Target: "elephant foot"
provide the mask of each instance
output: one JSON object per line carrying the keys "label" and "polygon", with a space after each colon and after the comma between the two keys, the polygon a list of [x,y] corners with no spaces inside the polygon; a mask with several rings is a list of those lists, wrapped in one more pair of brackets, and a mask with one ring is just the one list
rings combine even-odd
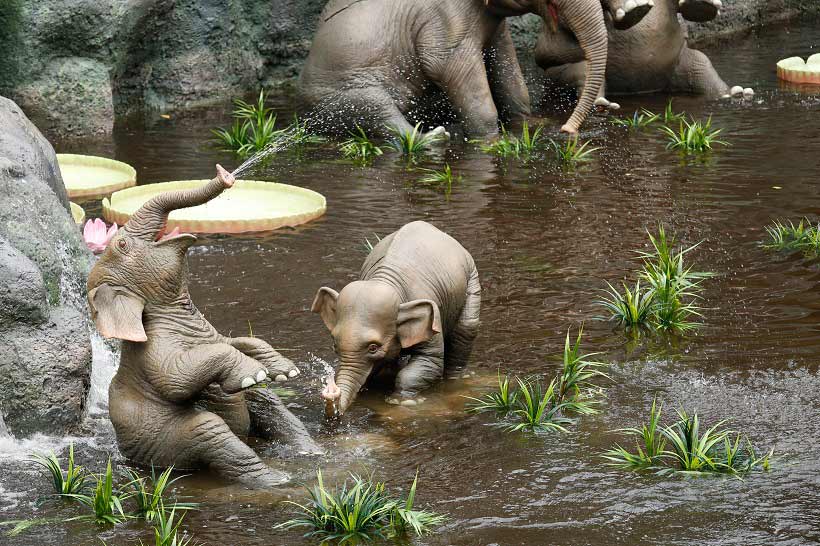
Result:
{"label": "elephant foot", "polygon": [[290,475],[281,471],[272,469],[268,469],[264,475],[256,476],[248,476],[239,480],[242,482],[252,486],[256,489],[270,488],[283,485],[291,481]]}
{"label": "elephant foot", "polygon": [[435,143],[444,143],[450,140],[451,135],[443,126],[439,126],[434,129],[425,133],[424,136],[425,138],[429,138]]}
{"label": "elephant foot", "polygon": [[394,394],[386,397],[386,403],[393,405],[398,405],[407,407],[411,407],[416,406],[422,403],[427,399],[413,395]]}
{"label": "elephant foot", "polygon": [[741,86],[733,86],[728,93],[721,98],[741,98],[747,100],[752,100],[755,94],[753,89],[748,87],[744,88]]}
{"label": "elephant foot", "polygon": [[678,7],[679,12],[687,21],[698,22],[704,22],[711,21],[719,15],[722,4],[721,0],[679,0]]}
{"label": "elephant foot", "polygon": [[620,109],[620,105],[618,103],[612,102],[607,99],[603,97],[599,97],[594,101],[595,110],[598,112],[612,112],[616,111]]}
{"label": "elephant foot", "polygon": [[[642,20],[647,13],[654,7],[654,0],[627,0],[623,4],[615,9],[612,13],[614,27],[619,30],[625,30],[630,28]],[[611,8],[615,8],[614,4]]]}
{"label": "elephant foot", "polygon": [[263,370],[259,370],[255,376],[250,376],[244,377],[241,381],[241,389],[246,389],[251,387],[266,380],[267,378],[267,373]]}

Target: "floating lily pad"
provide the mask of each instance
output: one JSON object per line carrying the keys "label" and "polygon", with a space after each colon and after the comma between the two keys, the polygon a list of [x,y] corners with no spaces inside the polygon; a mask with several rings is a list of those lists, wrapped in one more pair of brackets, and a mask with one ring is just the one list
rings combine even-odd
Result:
{"label": "floating lily pad", "polygon": [[[324,196],[312,190],[284,184],[258,181],[239,180],[232,188],[226,190],[218,197],[203,205],[171,211],[165,231],[171,231],[175,228],[187,233],[236,233],[273,230],[285,226],[296,226],[322,216],[326,209],[326,201]],[[110,199],[103,199],[103,215],[107,221],[122,225],[149,199],[164,192],[196,188],[208,182],[207,180],[187,180],[144,185],[115,192]]]}
{"label": "floating lily pad", "polygon": [[82,225],[84,221],[86,216],[85,211],[81,206],[74,202],[70,202],[70,208],[72,216],[76,224]]}
{"label": "floating lily pad", "polygon": [[57,154],[58,163],[69,198],[88,198],[105,196],[122,189],[131,187],[136,185],[136,170],[126,163],[106,158],[71,154]]}
{"label": "floating lily pad", "polygon": [[793,57],[781,60],[777,64],[777,73],[779,78],[793,83],[810,84],[820,85],[820,54],[814,54],[805,61],[800,57]]}

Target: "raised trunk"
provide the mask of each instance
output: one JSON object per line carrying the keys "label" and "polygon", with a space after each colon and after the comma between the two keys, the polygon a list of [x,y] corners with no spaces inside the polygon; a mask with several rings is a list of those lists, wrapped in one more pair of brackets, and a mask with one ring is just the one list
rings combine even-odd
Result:
{"label": "raised trunk", "polygon": [[225,178],[231,175],[218,168],[219,175],[200,187],[195,189],[174,191],[161,194],[153,198],[143,205],[128,221],[124,229],[131,235],[145,240],[154,241],[166,225],[168,214],[173,210],[201,205],[216,197],[234,182],[231,177],[227,183]]}
{"label": "raised trunk", "polygon": [[607,34],[602,7],[599,0],[552,0],[558,9],[561,20],[566,24],[575,35],[585,55],[587,61],[584,85],[577,104],[570,118],[560,130],[574,135],[592,110],[594,103],[600,92],[605,81],[608,45]]}
{"label": "raised trunk", "polygon": [[372,369],[370,365],[355,363],[356,364],[342,363],[336,375],[336,383],[341,391],[341,395],[338,404],[337,411],[339,415],[343,415],[355,399],[359,391],[366,381]]}

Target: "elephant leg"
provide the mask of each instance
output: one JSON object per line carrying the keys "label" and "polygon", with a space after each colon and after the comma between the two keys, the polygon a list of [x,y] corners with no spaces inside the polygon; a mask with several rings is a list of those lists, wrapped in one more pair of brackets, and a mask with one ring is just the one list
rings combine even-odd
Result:
{"label": "elephant leg", "polygon": [[418,393],[428,388],[443,377],[444,361],[444,343],[442,334],[437,334],[428,341],[413,347],[411,356],[408,362],[397,374],[393,393],[387,397],[387,402],[393,404],[414,405],[418,403],[417,397]]}
{"label": "elephant leg", "polygon": [[323,449],[314,441],[302,422],[290,412],[278,396],[270,388],[258,388],[245,391],[245,398],[249,409],[252,428],[251,433],[255,436],[266,439],[273,439],[292,446],[301,454],[319,455],[324,453]]}
{"label": "elephant leg", "polygon": [[195,457],[205,466],[222,477],[256,488],[268,488],[286,483],[290,478],[286,473],[272,469],[262,462],[255,452],[235,435],[221,418],[211,412],[197,411],[180,424],[179,433]]}
{"label": "elephant leg", "polygon": [[[537,40],[534,56],[537,65],[543,69],[548,69],[554,67],[560,67],[585,61],[585,55],[574,35],[560,28],[554,32],[544,27]],[[580,82],[584,82],[583,73]]]}
{"label": "elephant leg", "polygon": [[461,119],[465,130],[469,135],[479,137],[487,136],[491,137],[498,134],[498,113],[491,91],[481,49],[466,45],[457,51],[445,65],[440,75],[431,78],[446,93],[451,103]]}
{"label": "elephant leg", "polygon": [[712,97],[721,97],[729,93],[729,87],[719,76],[708,57],[699,51],[684,47],[681,52],[671,80],[671,91],[701,94]]}
{"label": "elephant leg", "polygon": [[505,118],[511,118],[528,116],[531,112],[531,107],[528,89],[522,73],[513,42],[506,21],[499,28],[490,45],[485,51],[485,65],[492,93],[496,107]]}
{"label": "elephant leg", "polygon": [[[558,82],[569,87],[575,88],[580,97],[584,87],[586,74],[586,61],[585,61],[555,67],[545,70],[545,75],[550,79]],[[617,109],[619,106],[615,103],[611,103],[605,99],[606,83],[602,84],[596,100],[595,105],[605,108]]]}
{"label": "elephant leg", "polygon": [[200,399],[196,404],[199,409],[211,412],[219,416],[229,427],[233,433],[240,437],[247,437],[249,433],[251,422],[250,417],[243,393],[229,394],[225,393],[217,384],[210,384],[202,393]]}
{"label": "elephant leg", "polygon": [[296,377],[300,372],[293,362],[283,356],[274,349],[266,342],[258,338],[252,337],[238,337],[236,338],[226,338],[225,342],[232,346],[247,356],[263,364],[267,368],[269,376],[277,382],[283,382],[290,378]]}
{"label": "elephant leg", "polygon": [[403,132],[412,131],[413,127],[398,107],[393,97],[382,86],[372,85],[367,87],[346,88],[322,100],[317,106],[313,108],[308,116],[317,130],[325,133],[346,135],[360,127],[370,136],[390,137],[389,126]]}
{"label": "elephant leg", "polygon": [[721,0],[681,0],[678,4],[678,11],[685,20],[695,22],[707,22],[716,18],[722,5]]}
{"label": "elephant leg", "polygon": [[455,327],[448,337],[445,344],[445,378],[456,378],[461,375],[467,364],[472,351],[473,343],[478,333],[480,320],[481,294],[481,288],[477,270],[474,265],[467,287],[465,303]]}

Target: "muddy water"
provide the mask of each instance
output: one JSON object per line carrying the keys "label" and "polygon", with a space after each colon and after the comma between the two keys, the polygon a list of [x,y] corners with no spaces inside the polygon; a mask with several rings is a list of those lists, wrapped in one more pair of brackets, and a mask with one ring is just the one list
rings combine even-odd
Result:
{"label": "muddy water", "polygon": [[[596,121],[588,133],[601,149],[587,166],[566,173],[545,160],[499,162],[460,142],[421,163],[420,167],[439,166],[445,159],[462,178],[448,193],[416,183],[421,174],[389,153],[367,169],[339,160],[333,145],[282,154],[249,177],[299,184],[327,195],[328,215],[296,229],[242,237],[203,237],[190,254],[193,299],[220,331],[240,336],[249,330],[282,349],[306,372],[291,384],[297,395],[288,400],[330,452],[325,459],[279,461],[274,447],[258,446],[271,462],[308,481],[317,465],[339,478],[349,471],[372,473],[403,489],[420,468],[420,502],[451,518],[439,533],[413,542],[431,545],[791,545],[820,543],[820,375],[820,270],[816,262],[761,250],[763,227],[773,219],[817,216],[820,206],[820,95],[778,88],[773,64],[787,55],[816,53],[820,40],[816,23],[772,29],[708,51],[727,82],[756,87],[754,103],[675,99],[675,106],[700,117],[711,115],[730,145],[697,162],[668,151],[655,129],[633,134]],[[460,240],[476,259],[483,284],[482,324],[471,367],[476,376],[439,386],[418,410],[389,407],[378,392],[365,393],[340,428],[322,426],[318,389],[326,364],[334,362],[329,338],[320,319],[307,310],[318,286],[338,288],[353,279],[365,255],[364,243],[415,219],[426,219]],[[728,418],[757,445],[780,456],[770,473],[735,479],[688,479],[631,474],[604,466],[599,454],[620,438],[613,430],[640,423],[656,395],[672,408],[697,409],[708,423]],[[593,303],[605,281],[620,283],[638,264],[634,252],[647,246],[646,229],[660,222],[687,244],[704,241],[690,256],[699,268],[717,273],[706,285],[704,326],[693,336],[632,342],[606,322],[591,320],[601,312]],[[474,395],[494,380],[496,371],[553,376],[566,329],[574,331],[585,323],[585,348],[613,363],[601,415],[583,418],[568,434],[512,435],[493,427],[488,417],[465,415],[463,395]],[[112,142],[60,144],[57,149],[112,155],[136,166],[142,183],[211,176],[213,162],[237,163],[204,145],[210,127],[227,123],[222,109],[119,127]],[[180,492],[203,501],[203,509],[187,517],[187,528],[208,545],[312,544],[298,533],[273,530],[290,512],[280,501],[302,495],[297,486],[270,493],[248,492],[200,476],[184,479]],[[67,439],[41,438],[29,442],[0,444],[0,515],[3,519],[75,513],[31,504],[49,485],[18,460],[29,450],[65,447]],[[136,522],[105,531],[77,522],[36,528],[10,542],[16,544],[94,544],[98,534],[107,544],[126,545],[148,536]],[[115,444],[105,419],[88,424],[80,453],[97,469]],[[665,96],[622,99],[627,113],[640,106],[662,110]],[[280,96],[277,107],[289,118],[290,99]]]}

